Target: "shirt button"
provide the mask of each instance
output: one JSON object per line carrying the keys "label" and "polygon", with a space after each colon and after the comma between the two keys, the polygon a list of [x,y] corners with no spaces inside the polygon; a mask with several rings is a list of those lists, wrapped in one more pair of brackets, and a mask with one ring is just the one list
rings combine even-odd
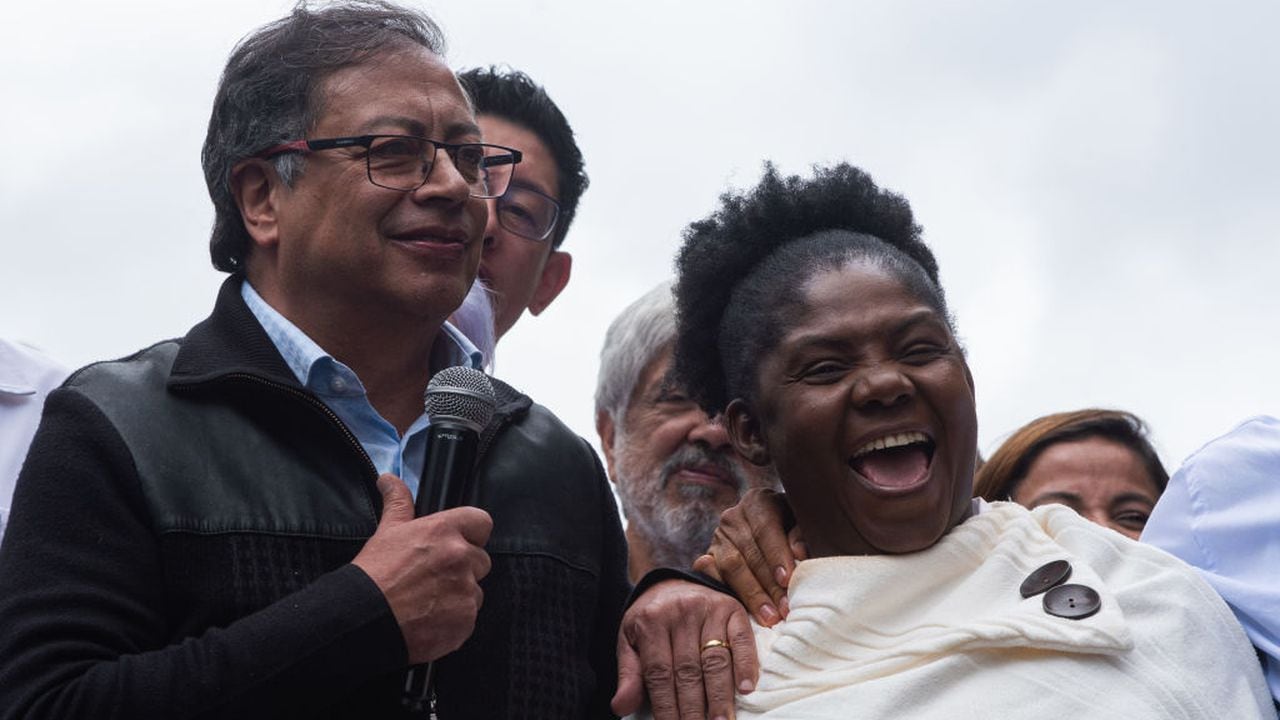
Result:
{"label": "shirt button", "polygon": [[1096,591],[1087,586],[1075,584],[1069,584],[1056,587],[1046,593],[1043,600],[1044,610],[1049,614],[1059,617],[1075,620],[1086,618],[1098,612],[1101,606],[1100,597]]}
{"label": "shirt button", "polygon": [[1020,592],[1023,598],[1028,598],[1046,591],[1066,581],[1072,573],[1072,566],[1065,560],[1056,560],[1042,566],[1030,574],[1023,582],[1020,587]]}
{"label": "shirt button", "polygon": [[342,393],[346,391],[347,387],[346,381],[340,377],[334,377],[331,382],[331,391],[335,393]]}

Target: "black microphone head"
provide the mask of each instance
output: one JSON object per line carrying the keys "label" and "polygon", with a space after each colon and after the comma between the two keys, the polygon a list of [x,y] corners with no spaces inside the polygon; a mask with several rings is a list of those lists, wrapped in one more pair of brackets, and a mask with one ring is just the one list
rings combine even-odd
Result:
{"label": "black microphone head", "polygon": [[430,381],[424,395],[425,411],[432,423],[453,421],[478,432],[490,422],[496,407],[495,393],[488,377],[482,371],[463,366],[453,366],[439,371]]}

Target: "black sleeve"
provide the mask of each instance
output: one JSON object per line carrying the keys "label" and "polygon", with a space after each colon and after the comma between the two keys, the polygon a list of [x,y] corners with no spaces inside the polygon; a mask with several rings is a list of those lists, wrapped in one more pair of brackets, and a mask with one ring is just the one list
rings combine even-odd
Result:
{"label": "black sleeve", "polygon": [[15,491],[12,520],[0,549],[0,715],[6,720],[42,718],[86,718],[279,717],[283,698],[291,709],[319,708],[372,677],[405,666],[406,654],[401,633],[390,610],[374,583],[357,567],[346,564],[298,592],[223,627],[212,628],[195,637],[173,638],[171,618],[183,609],[167,607],[159,546],[130,454],[114,428],[93,403],[73,389],[61,389],[48,396],[45,413]]}
{"label": "black sleeve", "polygon": [[610,484],[599,461],[591,450],[595,465],[596,486],[600,489],[600,510],[603,521],[603,543],[599,605],[596,628],[590,649],[593,667],[597,669],[596,691],[592,701],[592,717],[616,717],[609,707],[617,685],[617,638],[622,616],[631,588],[628,576],[628,551],[619,516],[617,504],[610,488]]}
{"label": "black sleeve", "polygon": [[646,573],[636,585],[626,601],[625,607],[629,608],[637,600],[650,588],[661,581],[676,579],[701,585],[734,597],[732,589],[728,586],[703,573],[693,570],[664,567],[658,567]]}

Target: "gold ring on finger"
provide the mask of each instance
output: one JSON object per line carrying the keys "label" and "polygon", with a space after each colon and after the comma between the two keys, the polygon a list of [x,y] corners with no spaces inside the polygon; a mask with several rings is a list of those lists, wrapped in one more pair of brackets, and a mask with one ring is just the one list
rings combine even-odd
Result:
{"label": "gold ring on finger", "polygon": [[723,641],[718,639],[711,639],[703,643],[701,650],[704,652],[713,648],[727,648],[727,644]]}

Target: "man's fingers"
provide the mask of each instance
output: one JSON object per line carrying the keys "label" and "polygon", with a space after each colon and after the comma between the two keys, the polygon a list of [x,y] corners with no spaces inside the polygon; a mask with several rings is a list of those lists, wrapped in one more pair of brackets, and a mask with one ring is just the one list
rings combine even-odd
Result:
{"label": "man's fingers", "polygon": [[706,702],[707,716],[714,719],[726,719],[734,717],[735,686],[734,681],[734,663],[724,621],[710,620],[702,628],[702,642],[700,646],[700,655],[702,675]]}
{"label": "man's fingers", "polygon": [[703,623],[682,622],[679,626],[673,628],[671,636],[671,649],[673,664],[672,672],[674,679],[676,700],[679,705],[679,720],[705,720],[706,714],[707,693],[704,684],[701,653],[703,629]]}
{"label": "man's fingers", "polygon": [[[679,592],[691,583],[671,579],[652,586],[633,603],[624,616],[619,635],[619,688],[613,707],[619,714],[639,708],[643,695],[647,694],[653,720],[680,720],[679,707],[676,699],[670,627],[687,622],[687,613],[678,600]],[[638,678],[642,693],[634,692],[635,680],[629,680],[623,676],[624,666],[628,675]]]}
{"label": "man's fingers", "polygon": [[681,716],[675,690],[674,661],[669,636],[665,635],[655,636],[642,640],[632,639],[632,646],[640,649],[641,679],[649,700],[650,709],[654,720],[680,720]]}
{"label": "man's fingers", "polygon": [[383,473],[377,479],[376,485],[382,497],[383,505],[382,515],[379,522],[379,526],[398,524],[414,519],[414,504],[412,495],[403,481],[398,477],[389,473]]}
{"label": "man's fingers", "polygon": [[488,553],[479,547],[473,556],[472,565],[472,573],[477,583],[487,577],[492,567],[492,561]]}
{"label": "man's fingers", "polygon": [[433,517],[449,517],[451,522],[455,522],[459,532],[466,541],[479,547],[483,547],[487,543],[493,528],[493,522],[491,516],[485,511],[475,507],[463,506],[434,514]]}
{"label": "man's fingers", "polygon": [[[636,705],[636,673],[648,694],[653,718],[657,720],[704,720],[709,717],[725,720],[734,717],[735,691],[741,680],[756,672],[753,634],[745,609],[731,597],[701,585],[678,580],[668,580],[656,584],[637,599],[624,617],[619,645],[619,690],[611,706],[619,713],[630,712]],[[745,661],[740,670],[732,655],[734,644],[743,645]]]}
{"label": "man's fingers", "polygon": [[487,576],[491,569],[491,559],[484,549],[492,530],[492,519],[487,512],[473,507],[460,507],[438,512],[417,521],[443,523],[445,528],[456,533],[466,545],[462,546],[471,565],[471,573],[477,582]]}
{"label": "man's fingers", "polygon": [[620,632],[617,645],[618,667],[618,677],[617,690],[611,701],[611,709],[616,715],[623,717],[634,713],[640,708],[644,695],[644,684],[640,668],[640,659],[622,632]]}
{"label": "man's fingers", "polygon": [[758,681],[759,665],[754,633],[747,615],[739,609],[730,616],[727,622],[728,642],[730,646],[736,690],[742,693],[749,693],[754,689]]}

